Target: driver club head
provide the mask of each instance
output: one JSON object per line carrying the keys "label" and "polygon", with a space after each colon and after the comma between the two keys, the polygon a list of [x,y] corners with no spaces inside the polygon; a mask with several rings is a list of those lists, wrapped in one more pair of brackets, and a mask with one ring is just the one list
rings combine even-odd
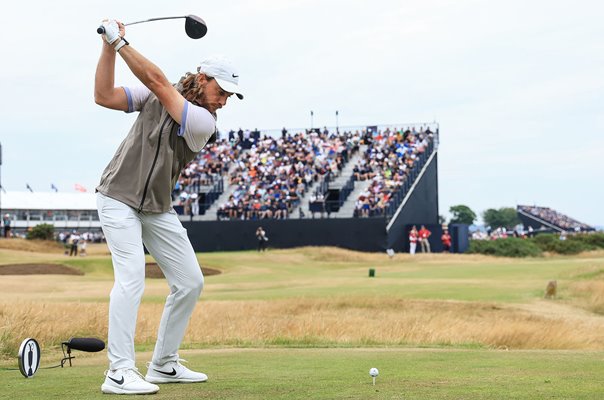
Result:
{"label": "driver club head", "polygon": [[185,19],[185,29],[186,33],[190,38],[195,39],[199,39],[205,36],[207,32],[207,26],[203,19],[197,16],[193,15],[188,15]]}

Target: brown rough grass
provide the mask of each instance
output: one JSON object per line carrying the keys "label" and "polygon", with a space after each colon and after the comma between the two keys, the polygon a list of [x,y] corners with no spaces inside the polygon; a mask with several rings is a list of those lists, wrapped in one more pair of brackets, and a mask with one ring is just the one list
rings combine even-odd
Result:
{"label": "brown rough grass", "polygon": [[56,241],[36,240],[29,240],[17,238],[12,238],[10,239],[0,239],[0,249],[14,250],[21,251],[41,253],[53,253],[58,254],[62,253],[64,248],[62,244]]}
{"label": "brown rough grass", "polygon": [[[12,238],[10,239],[0,239],[0,249],[32,253],[55,254],[61,254],[64,252],[65,248],[63,244],[57,241],[35,240],[30,240],[18,238]],[[110,253],[106,244],[104,243],[88,243],[86,253],[89,255],[109,255]]]}
{"label": "brown rough grass", "polygon": [[571,295],[575,298],[574,302],[580,306],[597,314],[604,315],[604,280],[588,280],[586,281],[575,282],[571,284],[570,289]]}
{"label": "brown rough grass", "polygon": [[[382,345],[477,345],[495,348],[530,349],[604,349],[604,318],[570,318],[564,313],[547,311],[556,304],[545,302],[537,307],[521,307],[470,302],[403,300],[376,298],[340,298],[335,300],[319,299],[297,299],[262,301],[203,301],[198,304],[193,316],[184,343],[200,345],[229,345],[262,346],[275,344],[298,345],[341,345],[345,346]],[[95,336],[106,339],[108,304],[95,303],[61,302],[48,304],[27,302],[15,302],[0,305],[0,353],[13,354],[24,337],[34,337],[45,346],[59,345],[61,341],[73,336]],[[136,334],[137,344],[149,344],[154,342],[163,304],[144,304],[140,308]]]}

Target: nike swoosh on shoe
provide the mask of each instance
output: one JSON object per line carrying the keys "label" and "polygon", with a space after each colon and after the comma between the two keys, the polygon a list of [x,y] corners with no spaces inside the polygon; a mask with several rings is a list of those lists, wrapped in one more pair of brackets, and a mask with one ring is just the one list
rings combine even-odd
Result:
{"label": "nike swoosh on shoe", "polygon": [[109,377],[107,377],[119,385],[122,385],[124,382],[124,377],[122,376],[120,380],[117,380],[113,378]]}
{"label": "nike swoosh on shoe", "polygon": [[170,376],[174,376],[176,375],[176,371],[173,367],[171,372],[168,372],[162,371],[155,369],[153,370],[155,371],[162,374]]}

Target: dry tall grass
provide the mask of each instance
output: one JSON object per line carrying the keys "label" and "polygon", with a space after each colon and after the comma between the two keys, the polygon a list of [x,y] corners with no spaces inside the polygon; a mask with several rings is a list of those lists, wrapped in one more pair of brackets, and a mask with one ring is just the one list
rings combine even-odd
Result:
{"label": "dry tall grass", "polygon": [[29,240],[17,238],[10,239],[4,239],[0,240],[0,249],[14,250],[21,251],[41,253],[50,253],[59,254],[63,252],[64,246],[60,243],[55,241],[37,240]]}
{"label": "dry tall grass", "polygon": [[[604,349],[604,320],[596,318],[569,318],[556,313],[548,313],[538,308],[527,309],[471,302],[400,300],[377,298],[340,298],[335,300],[317,299],[298,299],[263,301],[203,301],[198,304],[185,338],[185,345],[222,345],[261,346],[279,344],[298,346],[342,345],[347,346],[382,345],[477,345],[495,348],[528,349]],[[49,304],[21,302],[0,305],[0,353],[14,354],[21,340],[27,337],[35,337],[44,346],[56,345],[72,336],[91,336],[106,337],[107,327],[107,304],[64,302]],[[154,342],[163,304],[142,304],[138,319],[136,339],[140,345]]]}
{"label": "dry tall grass", "polygon": [[600,280],[589,280],[587,281],[575,282],[571,285],[570,290],[574,298],[576,298],[575,302],[579,303],[582,307],[600,315],[604,315],[604,281]]}

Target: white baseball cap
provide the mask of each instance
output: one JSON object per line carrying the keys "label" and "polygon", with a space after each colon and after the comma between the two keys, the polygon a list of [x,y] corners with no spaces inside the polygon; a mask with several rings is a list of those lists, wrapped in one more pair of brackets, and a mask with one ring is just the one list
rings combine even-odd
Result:
{"label": "white baseball cap", "polygon": [[239,86],[238,85],[239,75],[238,73],[230,61],[223,56],[219,55],[214,55],[203,60],[198,68],[198,72],[203,73],[208,76],[214,78],[222,89],[227,92],[236,94],[239,99],[243,99],[243,95]]}

